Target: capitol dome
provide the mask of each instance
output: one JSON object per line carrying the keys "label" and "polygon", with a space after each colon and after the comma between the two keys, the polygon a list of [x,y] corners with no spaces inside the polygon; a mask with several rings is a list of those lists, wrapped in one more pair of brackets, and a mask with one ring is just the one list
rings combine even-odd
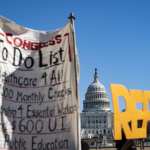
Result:
{"label": "capitol dome", "polygon": [[87,89],[87,91],[85,95],[85,99],[83,103],[83,112],[87,112],[91,111],[89,112],[102,111],[110,111],[110,103],[104,86],[99,80],[97,69],[95,69],[94,78],[93,82],[91,83]]}

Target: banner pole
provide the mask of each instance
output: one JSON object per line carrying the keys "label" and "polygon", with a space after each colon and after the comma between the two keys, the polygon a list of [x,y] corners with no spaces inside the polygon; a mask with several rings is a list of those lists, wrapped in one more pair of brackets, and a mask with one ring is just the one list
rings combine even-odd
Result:
{"label": "banner pole", "polygon": [[76,64],[77,66],[76,53],[76,47],[75,43],[76,45],[75,36],[75,29],[74,22],[76,18],[75,17],[73,14],[74,13],[70,13],[69,17],[68,18],[71,24],[72,28],[73,42],[73,47],[74,53],[73,51],[74,55],[74,61],[75,73],[76,87],[76,96],[78,100],[78,91],[77,87],[78,83],[77,74],[77,68]]}
{"label": "banner pole", "polygon": [[76,18],[75,17],[73,13],[71,12],[68,18],[70,22],[72,29],[73,42],[73,46],[74,60],[75,73],[75,77],[76,91],[76,97],[78,102],[77,103],[79,108],[77,110],[77,129],[78,127],[77,134],[77,138],[79,138],[79,143],[77,143],[77,146],[78,150],[81,150],[81,145],[80,130],[80,110],[79,112],[80,108],[79,110],[80,106],[79,98],[78,89],[78,83],[77,70],[77,66],[76,51],[76,42],[75,38],[76,40],[75,33],[75,27],[74,22]]}

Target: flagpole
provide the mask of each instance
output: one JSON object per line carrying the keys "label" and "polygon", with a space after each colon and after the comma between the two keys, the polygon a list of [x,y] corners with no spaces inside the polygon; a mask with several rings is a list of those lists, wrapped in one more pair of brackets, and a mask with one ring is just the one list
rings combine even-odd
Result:
{"label": "flagpole", "polygon": [[[77,66],[76,51],[76,47],[75,43],[76,45],[76,41],[75,38],[76,40],[75,33],[75,27],[74,23],[76,18],[75,17],[73,13],[71,12],[68,18],[72,27],[73,44],[74,61],[75,75],[76,92],[76,97],[78,102],[77,103],[79,108],[80,106],[79,100],[78,87],[78,83],[77,70]],[[77,112],[77,126],[78,130],[77,133],[77,138],[79,138],[81,140],[80,137],[79,133],[80,135],[80,116],[79,118],[80,113],[79,110],[80,110],[78,107]],[[81,141],[80,142],[78,139],[79,143],[77,143],[77,146],[78,150],[81,150],[78,148],[81,148]]]}

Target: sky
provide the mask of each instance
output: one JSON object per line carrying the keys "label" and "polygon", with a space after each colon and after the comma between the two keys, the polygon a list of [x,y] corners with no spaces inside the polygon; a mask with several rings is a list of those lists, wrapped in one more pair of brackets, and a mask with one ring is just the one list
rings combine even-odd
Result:
{"label": "sky", "polygon": [[62,0],[14,0],[1,0],[0,5],[0,15],[8,18],[14,21],[18,24],[31,28],[41,30],[51,30],[62,27],[66,24],[70,12],[74,13],[76,17],[75,23],[76,37],[80,63],[80,81],[79,88],[81,108],[82,111],[82,105],[87,88],[93,79],[94,69],[97,68],[100,76],[100,81],[104,84],[111,102],[111,97],[110,84],[115,83],[123,84],[125,86],[130,89],[135,89],[150,90],[150,72],[149,70],[150,62],[150,1],[148,0],[85,0],[87,1],[79,0],[68,0],[70,1]]}

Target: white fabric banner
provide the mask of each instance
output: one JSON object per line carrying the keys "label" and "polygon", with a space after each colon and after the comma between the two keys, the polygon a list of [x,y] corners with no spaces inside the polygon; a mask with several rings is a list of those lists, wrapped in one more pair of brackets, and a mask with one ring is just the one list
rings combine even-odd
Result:
{"label": "white fabric banner", "polygon": [[74,44],[72,32],[72,27],[69,22],[64,28],[51,32],[37,31],[22,27],[7,19],[0,16],[0,150],[76,150],[80,149],[79,116],[79,102],[76,93],[77,88],[76,85],[76,74],[79,75],[75,71],[75,64],[76,66]]}

